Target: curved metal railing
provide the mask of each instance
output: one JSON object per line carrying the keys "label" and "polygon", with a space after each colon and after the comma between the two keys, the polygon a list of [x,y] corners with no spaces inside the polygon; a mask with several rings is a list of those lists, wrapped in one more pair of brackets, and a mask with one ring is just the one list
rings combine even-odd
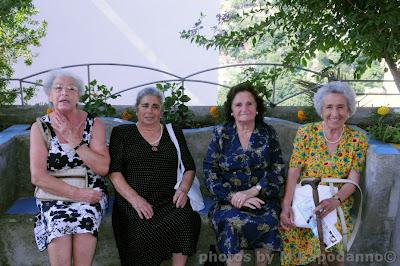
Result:
{"label": "curved metal railing", "polygon": [[[165,75],[170,78],[154,80],[148,82],[137,84],[113,93],[112,95],[115,95],[146,86],[167,82],[175,82],[183,84],[187,82],[208,84],[228,88],[231,86],[213,81],[202,79],[195,79],[195,77],[208,72],[217,71],[222,69],[242,67],[261,66],[272,67],[275,72],[277,68],[290,68],[282,64],[276,63],[246,63],[226,65],[204,69],[185,76],[181,76],[159,69],[151,67],[131,64],[109,63],[88,63],[84,64],[78,64],[63,66],[57,68],[53,68],[38,72],[21,78],[3,79],[9,81],[17,81],[19,84],[19,92],[22,105],[25,105],[24,98],[24,84],[27,84],[37,86],[43,86],[42,84],[31,80],[29,80],[57,69],[86,68],[87,85],[91,82],[93,66],[104,66],[121,67],[141,69],[152,71]],[[272,86],[272,97],[271,101],[274,105],[278,105],[294,97],[307,92],[304,88],[303,91],[295,92],[276,102],[276,80],[271,80]],[[292,69],[298,70],[310,73],[322,79],[328,79],[328,76],[312,70],[301,67],[289,67]],[[346,80],[346,82],[395,82],[392,80]],[[400,95],[400,94],[365,93],[361,93],[360,95]]]}

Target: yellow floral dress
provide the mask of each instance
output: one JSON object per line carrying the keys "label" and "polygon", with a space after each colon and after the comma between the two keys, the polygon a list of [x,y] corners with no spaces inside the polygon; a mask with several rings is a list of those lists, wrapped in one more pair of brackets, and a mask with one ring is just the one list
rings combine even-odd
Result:
{"label": "yellow floral dress", "polygon": [[[289,167],[301,169],[300,179],[310,177],[333,178],[346,178],[352,169],[361,173],[364,166],[368,142],[366,135],[360,131],[351,127],[345,126],[343,134],[338,146],[333,154],[330,153],[324,139],[323,133],[322,122],[305,124],[300,127],[295,138],[293,152],[290,160]],[[307,228],[293,228],[287,231],[282,231],[283,251],[281,257],[281,265],[305,265],[317,259],[320,255],[320,251],[318,238],[314,236],[311,230]],[[353,197],[351,196],[343,202],[342,206],[345,216],[349,236],[352,228],[352,221],[350,213],[353,203]],[[339,252],[343,252],[343,245],[341,243],[331,248],[330,251]],[[335,226],[341,231],[339,223]]]}

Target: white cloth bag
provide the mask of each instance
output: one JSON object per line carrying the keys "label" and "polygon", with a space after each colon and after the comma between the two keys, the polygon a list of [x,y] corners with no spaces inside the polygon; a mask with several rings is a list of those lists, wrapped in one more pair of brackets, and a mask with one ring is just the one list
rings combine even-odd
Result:
{"label": "white cloth bag", "polygon": [[[304,217],[304,213],[303,209],[308,207],[312,207],[312,213],[316,207],[313,199],[313,194],[311,185],[304,185],[298,184],[295,189],[295,192],[293,197],[292,206],[294,217],[294,223],[297,227],[310,228],[307,222],[308,217]],[[330,187],[325,185],[318,185],[318,192],[320,201],[331,198],[332,196],[336,194],[338,190],[337,187],[333,187],[333,192]],[[337,210],[335,209],[329,213],[324,219],[329,225],[335,225],[337,221]]]}
{"label": "white cloth bag", "polygon": [[[361,222],[362,211],[363,203],[363,193],[361,187],[355,182],[350,179],[326,178],[322,178],[321,182],[325,183],[329,183],[329,192],[326,187],[321,195],[320,186],[328,187],[324,185],[319,185],[318,189],[320,201],[326,197],[328,197],[337,193],[337,188],[333,186],[333,183],[340,183],[344,184],[349,183],[354,185],[358,190],[360,194],[360,204],[358,210],[357,216],[355,222],[350,238],[347,237],[347,228],[343,210],[340,206],[336,209],[339,215],[342,231],[343,243],[347,251],[349,251],[354,241],[359,229]],[[298,214],[294,213],[295,224],[300,227],[299,225],[305,222],[298,218],[301,217],[301,213]],[[306,193],[309,196],[302,196],[312,199],[312,190],[311,186],[303,186],[305,187],[309,187],[310,191]],[[304,181],[310,181],[314,178],[303,178],[300,183]],[[295,194],[302,190],[298,185],[295,190]],[[299,203],[294,203],[294,198],[297,196],[295,195],[292,202],[292,207]],[[295,213],[295,208],[292,209]],[[296,222],[296,215],[298,219]],[[335,215],[336,217],[336,210]]]}
{"label": "white cloth bag", "polygon": [[[204,202],[200,189],[200,183],[196,175],[194,178],[191,188],[188,192],[188,197],[189,197],[192,208],[195,211],[199,211],[205,208]],[[166,124],[166,127],[170,136],[170,137],[174,144],[176,148],[178,156],[177,178],[177,182],[175,186],[175,190],[179,188],[179,186],[182,181],[183,175],[185,171],[185,169],[181,158],[181,154],[179,144],[172,127],[172,124]]]}

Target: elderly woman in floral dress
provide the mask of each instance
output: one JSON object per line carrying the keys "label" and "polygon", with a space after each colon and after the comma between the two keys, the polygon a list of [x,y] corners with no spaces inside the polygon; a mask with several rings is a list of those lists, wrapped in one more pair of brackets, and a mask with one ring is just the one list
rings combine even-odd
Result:
{"label": "elderly woman in floral dress", "polygon": [[206,185],[217,204],[211,208],[209,215],[216,233],[219,250],[226,256],[228,265],[241,265],[243,258],[244,250],[255,250],[257,265],[266,265],[271,252],[281,250],[281,242],[278,230],[278,219],[280,212],[280,191],[283,187],[285,181],[283,175],[283,164],[280,147],[274,129],[270,126],[263,122],[264,105],[253,86],[247,83],[243,83],[234,87],[229,91],[225,105],[225,114],[227,121],[224,125],[215,128],[204,162],[204,171],[206,179]]}
{"label": "elderly woman in floral dress", "polygon": [[[70,199],[74,201],[48,200],[36,200],[39,211],[36,216],[34,230],[36,242],[40,251],[48,249],[49,260],[51,265],[71,265],[73,260],[74,265],[91,265],[95,252],[99,228],[106,211],[108,200],[104,176],[108,173],[110,158],[106,143],[105,127],[101,120],[77,108],[79,98],[83,91],[83,82],[72,73],[60,70],[52,72],[44,87],[54,111],[40,118],[41,126],[50,137],[49,149],[40,132],[37,122],[32,125],[30,139],[30,160],[31,180],[32,184],[52,194]],[[79,188],[68,184],[48,174],[49,171],[83,168],[87,168],[88,180],[88,188]]]}
{"label": "elderly woman in floral dress", "polygon": [[[328,178],[347,178],[359,184],[368,145],[366,134],[345,124],[349,117],[355,113],[356,107],[355,93],[345,82],[330,82],[320,88],[314,97],[314,106],[323,121],[304,125],[299,128],[294,141],[294,146],[289,166],[288,178],[282,203],[282,210],[280,223],[282,227],[283,249],[281,260],[282,265],[317,265],[316,261],[321,255],[318,238],[313,235],[311,229],[294,227],[291,205],[296,184],[299,179],[311,177]],[[331,198],[323,200],[314,210],[320,213],[322,218],[340,205],[344,212],[348,228],[347,232],[351,231],[351,218],[350,211],[353,204],[353,199],[352,195],[356,188],[351,184],[339,185],[339,191]],[[342,261],[344,249],[342,242],[329,249],[335,256],[336,260],[326,261],[331,265],[343,265]],[[341,230],[338,221],[337,228]]]}

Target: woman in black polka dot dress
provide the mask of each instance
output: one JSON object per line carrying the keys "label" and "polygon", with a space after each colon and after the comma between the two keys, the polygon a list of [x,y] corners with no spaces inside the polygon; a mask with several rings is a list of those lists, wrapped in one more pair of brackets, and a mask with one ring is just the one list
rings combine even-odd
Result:
{"label": "woman in black polka dot dress", "polygon": [[174,127],[174,131],[179,143],[183,163],[186,170],[182,181],[178,189],[174,189],[177,179],[177,172],[178,158],[176,149],[168,133],[160,122],[162,110],[163,95],[156,88],[146,88],[137,95],[136,108],[139,122],[135,125],[122,125],[114,128],[111,135],[110,146],[111,163],[110,168],[110,178],[116,190],[115,200],[113,210],[113,228],[122,265],[158,265],[164,260],[172,258],[172,265],[185,265],[188,255],[195,253],[201,222],[199,215],[192,210],[187,194],[192,184],[195,171],[195,165],[187,146],[182,131]]}

